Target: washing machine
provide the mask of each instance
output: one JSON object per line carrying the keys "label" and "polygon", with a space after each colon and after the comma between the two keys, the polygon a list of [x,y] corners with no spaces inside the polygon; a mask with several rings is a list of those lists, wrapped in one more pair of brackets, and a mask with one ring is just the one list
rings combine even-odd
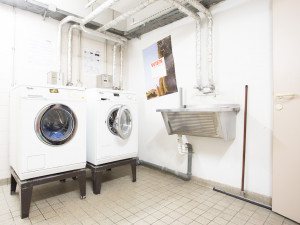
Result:
{"label": "washing machine", "polygon": [[10,126],[9,149],[10,164],[18,176],[22,180],[78,169],[85,168],[86,164],[86,108],[85,89],[74,87],[54,87],[50,86],[44,87],[20,85],[11,89],[10,94]]}
{"label": "washing machine", "polygon": [[119,91],[103,89],[86,89],[87,107],[87,161],[94,165],[98,165],[134,157],[137,157],[138,151],[138,115],[136,94],[124,91]]}

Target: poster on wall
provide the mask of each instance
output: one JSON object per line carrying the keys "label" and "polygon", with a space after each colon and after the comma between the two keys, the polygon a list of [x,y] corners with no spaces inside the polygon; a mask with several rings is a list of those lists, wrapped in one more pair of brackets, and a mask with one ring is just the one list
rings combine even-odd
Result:
{"label": "poster on wall", "polygon": [[100,53],[98,50],[84,49],[83,52],[83,75],[88,76],[95,76],[100,75]]}
{"label": "poster on wall", "polygon": [[176,81],[174,61],[172,51],[171,36],[169,36],[157,42],[143,50],[144,71],[145,75],[146,87],[146,94],[147,100],[158,97],[177,92],[177,85]]}

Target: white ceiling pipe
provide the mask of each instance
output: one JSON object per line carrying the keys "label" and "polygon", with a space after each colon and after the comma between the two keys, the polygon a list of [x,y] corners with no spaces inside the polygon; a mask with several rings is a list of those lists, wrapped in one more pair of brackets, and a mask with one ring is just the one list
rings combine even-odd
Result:
{"label": "white ceiling pipe", "polygon": [[128,39],[124,37],[110,32],[104,31],[100,33],[105,34],[111,37],[113,37],[120,40],[124,42],[124,43],[128,41]]}
{"label": "white ceiling pipe", "polygon": [[80,25],[80,26],[82,30],[83,31],[88,34],[92,36],[94,36],[108,40],[112,41],[121,45],[125,44],[124,43],[124,41],[120,40],[120,39],[113,36],[114,35],[108,35],[106,32],[106,34],[99,32],[97,32],[97,31],[86,28],[84,25]]}
{"label": "white ceiling pipe", "polygon": [[140,5],[133,9],[119,16],[115,19],[106,24],[97,30],[102,31],[103,31],[107,30],[116,25],[122,21],[135,14],[148,6],[153,3],[159,0],[148,0],[144,2],[140,4]]}
{"label": "white ceiling pipe", "polygon": [[82,19],[82,24],[84,24],[84,25],[88,23],[93,20],[105,10],[112,6],[114,4],[120,0],[108,0],[106,1],[98,7],[91,13]]}
{"label": "white ceiling pipe", "polygon": [[86,4],[84,8],[88,8],[96,2],[98,0],[93,0],[91,1],[87,4]]}
{"label": "white ceiling pipe", "polygon": [[208,21],[208,81],[209,83],[207,87],[206,85],[206,92],[210,93],[214,91],[215,87],[214,85],[213,74],[213,38],[212,33],[213,21],[211,12],[200,3],[196,0],[185,0],[185,1],[194,7],[199,10],[199,12],[203,13],[206,17]]}
{"label": "white ceiling pipe", "polygon": [[62,82],[61,64],[61,59],[62,41],[62,29],[63,25],[64,25],[69,22],[73,21],[74,22],[81,23],[81,19],[78,18],[73,16],[68,16],[66,17],[60,21],[58,28],[58,42],[57,55],[58,61],[57,82],[58,85],[62,85],[63,80]]}
{"label": "white ceiling pipe", "polygon": [[197,87],[201,92],[202,88],[202,84],[201,59],[201,30],[200,28],[201,24],[201,20],[200,16],[196,13],[195,13],[188,8],[177,0],[165,0],[167,1],[177,8],[177,9],[196,20],[196,73]]}

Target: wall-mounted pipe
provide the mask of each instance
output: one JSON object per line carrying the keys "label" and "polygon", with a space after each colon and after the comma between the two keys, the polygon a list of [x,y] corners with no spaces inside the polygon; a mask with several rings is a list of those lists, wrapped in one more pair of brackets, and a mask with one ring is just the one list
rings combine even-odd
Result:
{"label": "wall-mounted pipe", "polygon": [[122,90],[123,84],[123,80],[124,64],[124,45],[121,45],[120,48],[120,72],[119,85],[119,89]]}
{"label": "wall-mounted pipe", "polygon": [[[82,63],[79,63],[78,64],[78,79],[76,85],[77,86],[82,87],[83,85],[82,80],[81,82],[82,68]],[[80,62],[80,61],[82,58],[82,32],[83,31],[79,30],[79,47],[78,56],[79,62]]]}
{"label": "wall-mounted pipe", "polygon": [[[188,143],[187,139],[185,135],[178,134],[177,137],[177,146],[178,152],[180,155],[184,155],[189,152],[186,151],[186,143]],[[183,97],[183,89],[181,86],[179,89],[179,108],[184,108]]]}
{"label": "wall-mounted pipe", "polygon": [[73,21],[71,22],[81,23],[81,19],[78,18],[73,16],[68,16],[61,20],[58,27],[58,46],[57,51],[58,64],[57,79],[57,83],[58,85],[62,85],[63,81],[62,79],[61,64],[61,59],[62,41],[62,27],[67,23]]}
{"label": "wall-mounted pipe", "polygon": [[196,21],[196,78],[197,86],[199,90],[202,90],[202,79],[201,62],[201,23],[198,21]]}
{"label": "wall-mounted pipe", "polygon": [[[105,2],[97,8],[91,13],[89,15],[82,19],[72,16],[68,16],[62,20],[59,24],[58,31],[58,71],[57,80],[58,80],[57,84],[61,85],[63,84],[61,68],[61,64],[62,36],[62,28],[65,24],[69,22],[73,22],[77,23],[81,25],[83,31],[88,33],[92,33],[92,31],[86,30],[85,29],[84,25],[89,22],[96,18],[98,15],[106,9],[110,7],[115,3],[119,1],[120,0],[108,0]],[[117,42],[121,44],[124,40],[124,38],[121,42],[119,37],[118,39],[115,35],[109,35],[108,33],[104,34],[100,34],[98,35],[102,35],[103,38]]]}
{"label": "wall-mounted pipe", "polygon": [[[111,37],[105,34],[103,34],[87,28],[82,25],[75,25],[77,24],[73,25],[69,28],[68,37],[68,69],[67,84],[68,86],[72,85],[72,38],[73,30],[76,29],[83,31],[89,35],[95,38],[102,39],[110,40],[122,45],[125,43],[117,39]],[[79,82],[81,82],[80,77],[79,78]]]}
{"label": "wall-mounted pipe", "polygon": [[178,95],[179,93],[179,108],[183,108],[184,107],[183,100],[183,89],[181,86],[179,89]]}
{"label": "wall-mounted pipe", "polygon": [[177,146],[178,152],[180,155],[184,155],[188,153],[186,145],[187,146],[186,144],[188,144],[188,141],[186,135],[177,135]]}
{"label": "wall-mounted pipe", "polygon": [[116,43],[113,47],[113,56],[112,71],[112,75],[113,89],[117,88],[116,81],[116,55],[117,47]]}
{"label": "wall-mounted pipe", "polygon": [[192,11],[180,2],[177,0],[165,0],[167,1],[177,8],[179,10],[185,14],[193,18],[196,22],[196,73],[197,87],[201,92],[202,90],[202,85],[201,58],[201,20],[200,16]]}
{"label": "wall-mounted pipe", "polygon": [[[185,0],[181,1],[177,0],[166,0],[182,12],[196,20],[196,72],[197,88],[201,91],[206,94],[214,92],[215,88],[213,77],[213,69],[212,60],[213,54],[212,31],[213,22],[211,12],[200,3],[196,0]],[[202,85],[201,59],[201,35],[200,30],[201,20],[200,16],[192,11],[183,4],[188,3],[197,9],[207,17],[208,21],[208,60],[208,84]]]}
{"label": "wall-mounted pipe", "polygon": [[72,83],[72,40],[73,34],[72,36],[73,30],[74,28],[79,29],[80,29],[80,26],[78,25],[73,25],[69,27],[68,36],[68,67],[67,84],[65,85],[70,86],[74,85]]}
{"label": "wall-mounted pipe", "polygon": [[[63,84],[61,68],[61,63],[62,37],[62,26],[69,22],[75,22],[79,24],[81,24],[80,27],[81,30],[90,35],[94,37],[97,37],[105,39],[110,40],[117,43],[122,44],[124,43],[124,38],[121,40],[113,35],[107,34],[109,33],[104,34],[87,28],[83,25],[82,24],[82,20],[76,17],[70,16],[68,16],[59,23],[58,36],[58,77],[57,75],[58,82],[56,82],[60,85],[62,85]],[[69,38],[70,40],[70,35]]]}
{"label": "wall-mounted pipe", "polygon": [[157,169],[161,170],[165,172],[170,173],[186,181],[188,181],[191,179],[192,175],[192,152],[193,154],[192,145],[188,143],[187,144],[188,154],[188,158],[187,173],[185,174],[181,172],[176,171],[165,167],[154,164],[143,160],[139,160],[139,164],[144,165]]}
{"label": "wall-mounted pipe", "polygon": [[107,30],[116,25],[122,21],[135,14],[148,6],[153,3],[157,1],[158,0],[148,0],[144,2],[140,4],[140,5],[133,9],[119,16],[115,19],[106,24],[97,30],[102,31],[103,31]]}
{"label": "wall-mounted pipe", "polygon": [[211,93],[214,92],[215,88],[213,77],[213,36],[212,32],[213,26],[213,20],[211,12],[200,3],[196,0],[186,0],[184,1],[188,3],[191,5],[196,8],[199,12],[204,14],[208,21],[208,30],[207,34],[208,48],[208,60],[208,84],[204,86],[204,88],[203,92],[207,93]]}

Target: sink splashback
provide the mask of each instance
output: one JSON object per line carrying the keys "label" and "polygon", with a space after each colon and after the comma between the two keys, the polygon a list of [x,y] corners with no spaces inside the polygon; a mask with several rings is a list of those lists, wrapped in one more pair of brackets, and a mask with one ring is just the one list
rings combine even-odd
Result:
{"label": "sink splashback", "polygon": [[178,134],[196,136],[208,137],[217,138],[221,138],[227,140],[234,140],[236,133],[236,115],[240,109],[239,105],[235,104],[211,104],[213,105],[184,106],[183,108],[165,109],[157,109],[156,112],[161,112],[167,131],[169,135],[174,134]]}

